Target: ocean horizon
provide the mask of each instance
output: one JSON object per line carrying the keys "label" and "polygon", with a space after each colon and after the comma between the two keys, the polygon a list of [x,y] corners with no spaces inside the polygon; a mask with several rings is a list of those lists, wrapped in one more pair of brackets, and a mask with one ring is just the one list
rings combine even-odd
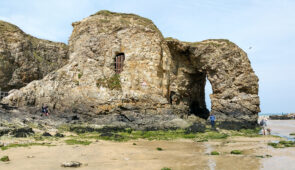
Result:
{"label": "ocean horizon", "polygon": [[276,115],[286,115],[291,113],[285,113],[281,112],[283,113],[260,113],[257,115],[262,116]]}

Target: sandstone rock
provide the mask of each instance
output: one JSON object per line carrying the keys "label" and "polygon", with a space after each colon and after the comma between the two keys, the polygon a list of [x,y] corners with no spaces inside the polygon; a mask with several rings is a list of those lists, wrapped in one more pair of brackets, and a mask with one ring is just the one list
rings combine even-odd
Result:
{"label": "sandstone rock", "polygon": [[[170,55],[168,47],[161,33],[150,20],[131,14],[123,14],[101,11],[79,22],[73,23],[74,29],[69,41],[70,51],[70,56],[69,63],[58,70],[47,75],[41,80],[32,82],[25,87],[9,95],[4,101],[13,105],[23,106],[27,105],[36,106],[40,106],[44,103],[50,106],[51,109],[56,109],[62,111],[70,111],[80,113],[94,113],[98,114],[112,112],[126,101],[129,103],[133,101],[145,103],[143,105],[163,104],[167,103],[167,99],[169,83]],[[123,72],[122,71],[118,77],[115,72],[114,59],[118,53],[124,53],[125,57]],[[110,85],[116,83],[121,85],[117,88],[110,88]]]}
{"label": "sandstone rock", "polygon": [[60,133],[57,133],[53,136],[57,137],[61,137],[59,138],[66,137],[64,135]]}
{"label": "sandstone rock", "polygon": [[[189,126],[192,122],[188,120],[179,121],[180,118],[185,119],[191,114],[206,119],[210,113],[206,107],[204,90],[207,77],[212,86],[213,93],[210,97],[212,104],[211,113],[215,114],[221,126],[230,125],[241,128],[254,127],[257,123],[257,113],[259,112],[258,79],[252,68],[245,52],[233,43],[227,40],[207,40],[195,43],[183,42],[173,39],[164,39],[161,33],[151,21],[136,15],[116,13],[105,11],[101,11],[91,16],[73,24],[74,29],[69,41],[69,62],[58,70],[50,73],[41,80],[31,82],[26,86],[9,94],[10,95],[1,101],[12,106],[28,106],[39,107],[43,104],[48,105],[51,111],[58,113],[72,114],[79,115],[78,120],[67,120],[70,122],[74,121],[81,122],[86,120],[95,122],[100,125],[111,125],[121,127],[133,127],[139,129],[163,129]],[[119,55],[121,63],[124,57],[124,67],[117,67],[123,63],[115,64],[116,59]]]}
{"label": "sandstone rock", "polygon": [[270,114],[269,119],[274,120],[294,120],[295,118],[295,113],[288,113],[290,114],[278,115],[271,115]]}
{"label": "sandstone rock", "polygon": [[194,124],[186,128],[186,133],[194,133],[201,132],[205,132],[206,128],[203,124],[199,124],[195,123]]}
{"label": "sandstone rock", "polygon": [[51,133],[45,132],[41,135],[47,137],[51,137],[53,135],[49,134]]}
{"label": "sandstone rock", "polygon": [[13,135],[15,137],[26,137],[32,134],[34,134],[34,130],[33,132],[32,128],[26,127],[22,127],[24,128],[17,128],[13,130],[12,129],[11,135]]}
{"label": "sandstone rock", "polygon": [[10,131],[10,129],[8,128],[1,128],[0,131],[0,137],[9,133]]}
{"label": "sandstone rock", "polygon": [[177,40],[169,38],[167,41],[172,56],[171,73],[171,99],[173,104],[179,107],[190,107],[190,111],[199,116],[205,118],[209,117],[209,113],[206,109],[204,89],[207,77],[211,84],[213,93],[210,95],[211,101],[211,114],[214,114],[219,122],[229,125],[236,122],[235,126],[253,127],[256,123],[258,115],[260,111],[259,105],[258,88],[258,79],[251,67],[250,62],[245,52],[233,43],[227,40],[213,39],[195,43],[181,42]]}
{"label": "sandstone rock", "polygon": [[16,26],[6,22],[0,20],[0,88],[4,91],[8,91],[15,88],[19,88],[24,86],[34,80],[42,79],[46,74],[59,68],[67,63],[68,57],[67,55],[68,51],[68,46],[62,43],[57,43],[45,40],[38,39],[27,34],[26,34]]}

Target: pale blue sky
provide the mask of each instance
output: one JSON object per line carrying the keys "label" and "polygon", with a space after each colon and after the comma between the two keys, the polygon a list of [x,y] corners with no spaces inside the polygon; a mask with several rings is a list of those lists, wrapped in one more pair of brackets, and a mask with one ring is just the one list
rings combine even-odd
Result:
{"label": "pale blue sky", "polygon": [[[294,93],[295,95],[295,67],[293,67],[295,62],[295,0],[180,0],[98,0],[0,0],[0,19],[10,22],[18,26],[27,33],[37,37],[56,41],[67,42],[72,30],[71,23],[82,19],[100,10],[105,9],[117,12],[135,13],[151,19],[162,32],[165,37],[173,37],[185,41],[199,41],[211,38],[223,38],[228,39],[234,42],[247,52],[253,68],[260,79],[259,84],[259,93],[261,101],[261,108],[262,112],[295,112]],[[206,87],[207,94],[210,93],[210,87]],[[207,98],[207,105],[210,105],[208,97]]]}

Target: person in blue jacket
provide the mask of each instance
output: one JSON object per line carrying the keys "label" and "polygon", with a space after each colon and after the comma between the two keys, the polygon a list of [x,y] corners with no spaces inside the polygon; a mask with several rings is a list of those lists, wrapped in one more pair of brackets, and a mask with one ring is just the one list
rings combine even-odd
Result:
{"label": "person in blue jacket", "polygon": [[215,128],[215,121],[216,119],[214,115],[212,113],[209,118],[210,118],[211,126],[213,128]]}

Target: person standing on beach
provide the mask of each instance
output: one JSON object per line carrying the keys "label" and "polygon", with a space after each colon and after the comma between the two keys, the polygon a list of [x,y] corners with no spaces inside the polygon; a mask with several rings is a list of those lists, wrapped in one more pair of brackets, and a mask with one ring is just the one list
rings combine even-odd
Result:
{"label": "person standing on beach", "polygon": [[266,124],[267,120],[266,118],[263,118],[260,123],[260,124],[262,127],[262,134],[265,135],[266,135],[267,123]]}
{"label": "person standing on beach", "polygon": [[209,118],[210,118],[211,126],[213,130],[215,127],[215,119],[216,119],[214,115],[212,113]]}

